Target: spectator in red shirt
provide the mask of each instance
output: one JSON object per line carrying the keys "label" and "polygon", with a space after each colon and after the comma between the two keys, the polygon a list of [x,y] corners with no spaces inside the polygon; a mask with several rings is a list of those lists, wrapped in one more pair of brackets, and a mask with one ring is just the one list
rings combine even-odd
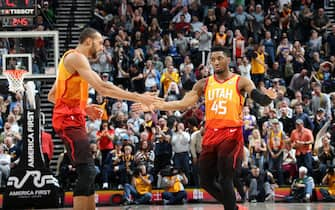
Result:
{"label": "spectator in red shirt", "polygon": [[41,138],[42,148],[42,152],[44,157],[45,165],[48,169],[49,168],[49,164],[51,159],[52,159],[54,151],[54,146],[51,134],[47,133],[42,126]]}
{"label": "spectator in red shirt", "polygon": [[180,21],[175,24],[175,29],[177,32],[180,31],[185,31],[187,35],[190,31],[191,27],[190,23],[186,22],[185,20],[185,16],[186,15],[182,14],[180,16]]}
{"label": "spectator in red shirt", "polygon": [[114,129],[109,128],[108,121],[103,121],[101,125],[100,130],[96,133],[97,137],[97,141],[98,147],[101,152],[102,157],[101,161],[103,165],[109,152],[113,150],[114,148],[113,142],[115,133]]}

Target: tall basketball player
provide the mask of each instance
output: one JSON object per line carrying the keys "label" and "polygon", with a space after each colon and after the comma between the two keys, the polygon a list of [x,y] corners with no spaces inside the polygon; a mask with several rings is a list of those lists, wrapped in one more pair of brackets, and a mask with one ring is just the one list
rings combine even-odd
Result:
{"label": "tall basketball player", "polygon": [[[243,206],[237,206],[233,185],[234,170],[237,170],[241,165],[243,151],[242,114],[242,110],[244,102],[244,94],[246,93],[255,101],[263,106],[270,104],[273,99],[276,98],[276,94],[273,90],[264,88],[262,92],[255,88],[254,84],[251,80],[233,73],[229,71],[229,65],[230,59],[220,46],[212,49],[211,62],[214,68],[214,75],[198,81],[194,86],[192,90],[186,94],[182,100],[169,102],[156,102],[153,107],[162,110],[182,110],[192,106],[196,103],[203,94],[205,95],[205,120],[206,118],[205,132],[202,144],[202,151],[199,158],[200,172],[200,180],[201,186],[211,194],[216,199],[223,204],[225,210],[232,210],[243,209]],[[131,108],[135,111],[140,110],[147,111],[148,107],[139,104],[136,104]]]}
{"label": "tall basketball player", "polygon": [[102,110],[96,105],[87,105],[88,93],[88,85],[90,85],[102,95],[114,98],[140,102],[149,105],[157,100],[153,97],[148,95],[142,96],[138,94],[125,91],[117,87],[110,83],[102,81],[97,73],[92,70],[89,63],[88,58],[95,58],[99,52],[103,50],[103,39],[100,33],[91,28],[86,28],[81,32],[78,46],[74,49],[65,52],[58,66],[57,78],[48,96],[49,101],[55,103],[53,114],[53,127],[62,139],[65,145],[71,160],[75,166],[78,176],[78,180],[73,192],[74,200],[73,205],[75,210],[95,210],[95,205],[94,192],[95,194],[94,184],[96,173],[92,157],[89,146],[89,142],[85,127],[85,116],[87,115],[94,120],[102,117]]}

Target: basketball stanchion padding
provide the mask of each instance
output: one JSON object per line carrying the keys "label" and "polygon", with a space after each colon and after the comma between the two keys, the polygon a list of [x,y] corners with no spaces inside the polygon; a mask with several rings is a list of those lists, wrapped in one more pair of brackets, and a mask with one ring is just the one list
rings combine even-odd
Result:
{"label": "basketball stanchion padding", "polygon": [[5,71],[10,85],[10,91],[15,93],[20,92],[23,94],[23,115],[22,150],[19,162],[17,166],[11,169],[6,188],[3,195],[3,209],[25,209],[30,208],[34,209],[43,208],[55,208],[62,207],[63,203],[64,193],[60,187],[57,180],[53,175],[49,168],[45,164],[41,148],[41,139],[40,124],[41,126],[40,99],[39,94],[36,94],[35,85],[33,82],[29,82],[24,86],[23,79],[24,73],[21,72]]}

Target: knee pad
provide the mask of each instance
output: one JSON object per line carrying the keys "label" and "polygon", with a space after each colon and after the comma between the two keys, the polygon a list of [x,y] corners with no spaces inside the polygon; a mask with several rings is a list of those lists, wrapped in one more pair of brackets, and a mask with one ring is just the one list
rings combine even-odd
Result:
{"label": "knee pad", "polygon": [[76,166],[76,169],[78,177],[76,185],[73,194],[74,192],[74,196],[89,196],[94,194],[95,190],[95,184],[96,170],[94,164],[81,164]]}

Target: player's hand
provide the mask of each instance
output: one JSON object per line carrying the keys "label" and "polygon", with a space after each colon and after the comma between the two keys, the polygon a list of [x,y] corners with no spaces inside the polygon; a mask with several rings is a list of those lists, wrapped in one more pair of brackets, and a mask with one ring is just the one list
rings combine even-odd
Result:
{"label": "player's hand", "polygon": [[277,98],[277,94],[275,90],[276,89],[271,88],[267,89],[268,88],[261,87],[261,91],[265,94],[270,98],[273,100]]}
{"label": "player's hand", "polygon": [[153,106],[154,108],[153,104],[155,103],[164,101],[164,99],[162,98],[157,97],[156,92],[147,92],[143,94],[142,97],[139,102],[151,109],[152,112],[153,110]]}
{"label": "player's hand", "polygon": [[101,119],[103,114],[103,110],[99,105],[93,104],[88,105],[85,109],[85,111],[89,118],[93,120]]}
{"label": "player's hand", "polygon": [[152,104],[148,106],[141,103],[134,103],[133,105],[132,103],[131,110],[134,112],[153,112],[154,110],[154,105]]}

